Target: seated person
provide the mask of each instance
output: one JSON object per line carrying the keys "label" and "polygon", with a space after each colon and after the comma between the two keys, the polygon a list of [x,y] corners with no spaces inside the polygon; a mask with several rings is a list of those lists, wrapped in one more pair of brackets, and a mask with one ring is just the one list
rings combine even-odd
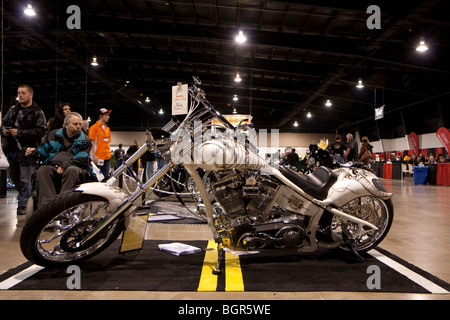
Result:
{"label": "seated person", "polygon": [[435,158],[433,154],[430,154],[428,158],[427,164],[435,164],[437,163]]}
{"label": "seated person", "polygon": [[443,154],[439,154],[437,163],[446,163],[446,160],[444,155]]}
{"label": "seated person", "polygon": [[419,160],[416,154],[414,153],[413,153],[408,161],[408,164],[411,164],[413,166],[417,166],[419,165],[419,161],[417,160]]}
{"label": "seated person", "polygon": [[[38,205],[42,204],[56,195],[55,184],[57,181],[61,181],[61,192],[72,189],[76,184],[81,174],[88,170],[90,162],[89,155],[92,145],[91,141],[87,135],[82,131],[82,124],[83,120],[81,114],[74,112],[70,112],[65,116],[64,121],[63,128],[50,131],[45,137],[42,143],[37,149],[37,151],[44,164],[37,170],[37,178],[39,185]],[[36,151],[36,148],[27,148],[27,153],[30,154]]]}

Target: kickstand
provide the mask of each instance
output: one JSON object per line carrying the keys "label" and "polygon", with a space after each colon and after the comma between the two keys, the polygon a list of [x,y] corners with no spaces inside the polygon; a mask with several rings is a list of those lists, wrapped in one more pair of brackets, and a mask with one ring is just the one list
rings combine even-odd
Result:
{"label": "kickstand", "polygon": [[362,262],[365,260],[359,253],[354,250],[353,244],[355,240],[351,238],[344,232],[342,232],[342,236],[344,241],[344,243],[346,246],[352,253],[356,258],[358,260],[361,262]]}
{"label": "kickstand", "polygon": [[211,272],[215,275],[219,275],[223,273],[224,260],[225,254],[224,247],[222,243],[218,243],[217,249],[218,255],[216,269]]}

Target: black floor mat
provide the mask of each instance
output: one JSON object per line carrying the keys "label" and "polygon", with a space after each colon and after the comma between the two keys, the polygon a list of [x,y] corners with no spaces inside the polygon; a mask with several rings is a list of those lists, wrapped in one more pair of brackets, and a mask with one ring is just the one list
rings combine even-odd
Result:
{"label": "black floor mat", "polygon": [[[314,254],[291,254],[276,252],[266,252],[255,255],[242,256],[238,259],[244,291],[306,292],[315,291],[382,292],[428,293],[426,289],[366,253],[363,262],[358,261],[349,253],[325,250]],[[145,240],[144,250],[140,255],[118,256],[119,240],[100,254],[79,265],[81,290],[133,290],[156,291],[197,291],[199,284],[206,251],[190,255],[178,256],[158,250],[158,243],[169,243],[175,241],[161,241]],[[44,269],[9,289],[16,290],[68,290],[66,282],[71,274],[65,269]],[[449,284],[401,260],[396,260],[446,289],[450,290]],[[379,289],[368,288],[367,281],[372,275],[368,268],[375,265],[379,267]],[[225,272],[217,277],[216,291],[224,291],[227,272],[225,266]],[[181,241],[181,242],[206,249],[208,241]],[[0,284],[6,277],[19,270],[11,270],[6,274],[0,275]],[[390,254],[382,249],[376,249],[384,254]]]}

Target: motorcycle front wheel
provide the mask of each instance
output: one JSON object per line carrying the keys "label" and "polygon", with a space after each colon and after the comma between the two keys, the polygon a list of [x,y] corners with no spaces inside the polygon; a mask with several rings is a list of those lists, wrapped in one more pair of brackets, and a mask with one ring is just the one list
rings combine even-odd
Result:
{"label": "motorcycle front wheel", "polygon": [[117,239],[124,227],[123,219],[118,218],[97,235],[88,241],[83,241],[111,214],[107,212],[108,200],[100,196],[90,195],[75,191],[69,191],[61,194],[39,207],[37,211],[27,220],[21,234],[20,245],[23,255],[30,261],[36,264],[47,267],[55,267],[78,263],[94,256],[106,248]]}

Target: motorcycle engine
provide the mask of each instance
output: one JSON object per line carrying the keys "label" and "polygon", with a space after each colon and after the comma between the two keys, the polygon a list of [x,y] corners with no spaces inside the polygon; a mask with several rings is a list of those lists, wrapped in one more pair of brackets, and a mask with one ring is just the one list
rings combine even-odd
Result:
{"label": "motorcycle engine", "polygon": [[211,172],[209,179],[212,193],[217,201],[215,205],[216,217],[220,229],[226,232],[232,243],[236,247],[242,247],[246,249],[252,249],[268,247],[285,248],[293,248],[302,246],[305,239],[304,231],[306,227],[305,216],[290,211],[282,207],[276,202],[277,192],[281,192],[279,182],[251,171],[244,174],[236,171]]}
{"label": "motorcycle engine", "polygon": [[211,183],[211,189],[216,199],[220,204],[228,217],[234,217],[245,214],[242,190],[243,183],[241,175],[237,173],[233,172],[226,172],[224,173],[216,173],[215,176],[210,178],[210,182],[211,180],[216,181]]}

